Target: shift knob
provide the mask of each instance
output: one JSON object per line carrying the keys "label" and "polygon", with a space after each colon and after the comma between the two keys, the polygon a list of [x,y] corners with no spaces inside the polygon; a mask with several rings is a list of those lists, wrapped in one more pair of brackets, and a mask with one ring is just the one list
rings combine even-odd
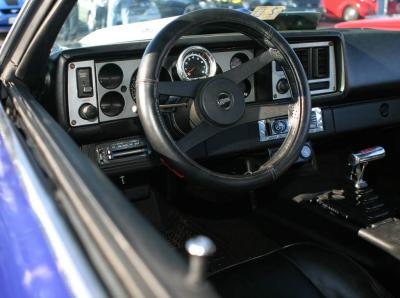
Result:
{"label": "shift knob", "polygon": [[349,164],[352,168],[350,178],[354,183],[354,188],[361,189],[369,187],[367,183],[363,178],[366,166],[370,162],[384,158],[386,154],[384,148],[380,146],[372,147],[359,151],[361,152],[351,154],[349,158]]}
{"label": "shift knob", "polygon": [[356,166],[359,164],[367,163],[373,161],[381,159],[385,157],[385,150],[384,148],[380,146],[375,146],[377,147],[372,147],[359,151],[361,152],[351,154],[349,162],[351,166]]}
{"label": "shift knob", "polygon": [[216,248],[214,242],[209,238],[205,236],[200,235],[192,238],[187,241],[185,245],[185,248],[188,253],[190,257],[189,262],[189,270],[187,276],[187,281],[192,284],[196,284],[202,282],[205,278],[207,261],[207,257],[211,256],[215,252]]}

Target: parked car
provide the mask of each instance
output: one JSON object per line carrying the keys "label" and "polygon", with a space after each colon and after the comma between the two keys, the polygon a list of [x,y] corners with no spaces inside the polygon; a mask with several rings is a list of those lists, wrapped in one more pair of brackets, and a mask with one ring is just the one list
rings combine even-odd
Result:
{"label": "parked car", "polygon": [[366,28],[371,29],[382,30],[399,31],[400,29],[400,18],[396,17],[383,17],[381,18],[372,18],[345,22],[341,22],[334,25],[335,28]]}
{"label": "parked car", "polygon": [[[377,14],[378,10],[378,0],[321,0],[324,9],[327,17],[338,19],[346,21],[356,20],[368,16]],[[390,15],[400,13],[398,2],[398,0],[389,0],[387,3],[386,14]]]}
{"label": "parked car", "polygon": [[21,8],[25,1],[26,0],[0,0],[0,32],[8,32],[11,27],[15,21],[16,18]]}
{"label": "parked car", "polygon": [[307,11],[314,12],[318,12],[322,14],[323,10],[322,9],[320,0],[249,0],[245,2],[245,6],[247,6],[250,10],[254,10],[257,6],[284,6],[286,11],[296,11],[303,12]]}

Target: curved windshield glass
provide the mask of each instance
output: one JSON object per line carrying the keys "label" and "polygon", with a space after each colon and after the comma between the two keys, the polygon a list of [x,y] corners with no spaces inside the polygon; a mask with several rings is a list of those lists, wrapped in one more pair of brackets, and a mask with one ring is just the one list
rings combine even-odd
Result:
{"label": "curved windshield glass", "polygon": [[156,33],[177,16],[201,9],[220,8],[234,9],[247,14],[252,14],[270,23],[279,30],[295,30],[328,28],[332,27],[341,28],[368,28],[388,30],[400,30],[400,18],[396,17],[400,10],[400,0],[79,0],[71,12],[56,41],[55,48],[66,48],[108,44],[112,44],[137,40],[148,40],[154,37]]}

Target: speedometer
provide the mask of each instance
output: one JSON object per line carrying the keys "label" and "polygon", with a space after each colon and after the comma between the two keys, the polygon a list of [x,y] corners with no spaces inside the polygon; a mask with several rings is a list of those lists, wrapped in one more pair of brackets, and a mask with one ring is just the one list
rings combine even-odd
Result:
{"label": "speedometer", "polygon": [[202,47],[198,46],[193,46],[184,50],[180,55],[177,62],[177,72],[180,79],[186,81],[205,78],[215,76],[217,68],[215,60],[212,54],[206,49]]}

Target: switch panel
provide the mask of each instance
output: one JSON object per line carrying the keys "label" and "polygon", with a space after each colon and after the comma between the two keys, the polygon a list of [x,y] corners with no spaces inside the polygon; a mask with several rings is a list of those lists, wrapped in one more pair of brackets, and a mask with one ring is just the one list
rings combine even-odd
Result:
{"label": "switch panel", "polygon": [[78,98],[92,97],[93,95],[93,89],[92,72],[91,68],[87,67],[83,67],[85,68],[77,68],[76,71],[78,93]]}
{"label": "switch panel", "polygon": [[95,82],[95,65],[93,60],[88,60],[86,61],[72,62],[68,64],[68,109],[69,123],[71,127],[73,127],[93,124],[99,122],[97,97],[97,91],[94,84]]}

